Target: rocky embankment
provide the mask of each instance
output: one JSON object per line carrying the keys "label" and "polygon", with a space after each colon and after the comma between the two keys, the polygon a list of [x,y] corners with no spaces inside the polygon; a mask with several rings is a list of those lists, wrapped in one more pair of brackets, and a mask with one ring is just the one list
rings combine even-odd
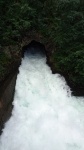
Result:
{"label": "rocky embankment", "polygon": [[2,131],[2,128],[4,127],[4,123],[8,120],[11,115],[12,109],[13,108],[12,103],[14,95],[15,87],[16,80],[18,71],[17,70],[19,69],[14,70],[11,74],[8,75],[10,76],[6,77],[8,78],[4,80],[3,84],[0,88],[0,135]]}

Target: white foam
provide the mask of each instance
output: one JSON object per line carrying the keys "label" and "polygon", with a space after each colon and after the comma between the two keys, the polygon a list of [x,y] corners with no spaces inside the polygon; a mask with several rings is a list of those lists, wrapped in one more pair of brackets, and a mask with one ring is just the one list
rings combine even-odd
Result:
{"label": "white foam", "polygon": [[7,122],[3,131],[3,133],[0,139],[0,150],[84,150],[84,98],[79,98],[71,96],[71,92],[65,81],[63,77],[62,77],[58,74],[52,74],[51,70],[50,69],[46,64],[46,58],[45,58],[38,56],[28,56],[26,55],[24,59],[23,58],[22,63],[19,69],[19,73],[17,79],[15,94],[13,105],[14,105],[14,108],[12,112],[12,116],[8,122]]}

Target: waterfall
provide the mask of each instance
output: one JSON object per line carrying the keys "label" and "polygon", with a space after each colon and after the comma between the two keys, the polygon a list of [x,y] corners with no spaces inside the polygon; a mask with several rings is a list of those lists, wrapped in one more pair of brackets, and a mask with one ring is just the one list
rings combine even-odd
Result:
{"label": "waterfall", "polygon": [[0,150],[84,150],[84,97],[75,97],[71,95],[71,93],[70,89],[66,83],[65,79],[60,75],[58,74],[52,74],[52,72],[48,65],[46,63],[46,58],[45,56],[38,53],[34,54],[28,53],[26,53],[19,68],[19,73],[17,77],[17,80],[15,90],[15,94],[13,103],[14,107],[12,113],[12,115],[8,122],[5,124],[5,128],[3,129],[3,133],[0,138]]}

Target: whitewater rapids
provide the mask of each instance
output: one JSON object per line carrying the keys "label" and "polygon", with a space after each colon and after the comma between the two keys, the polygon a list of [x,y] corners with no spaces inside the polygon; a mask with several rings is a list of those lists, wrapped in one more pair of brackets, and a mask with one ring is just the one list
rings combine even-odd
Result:
{"label": "whitewater rapids", "polygon": [[49,67],[47,66],[46,61],[46,57],[44,57],[38,54],[36,55],[26,54],[22,61],[21,65],[19,69],[19,73],[17,77],[14,100],[13,103],[14,107],[12,112],[12,116],[9,121],[5,124],[5,129],[4,127],[3,133],[0,138],[0,150],[84,150],[84,99],[83,97],[79,98],[72,96],[71,97],[71,92],[69,88],[66,84],[66,82],[64,78],[58,74],[52,74],[52,73]]}

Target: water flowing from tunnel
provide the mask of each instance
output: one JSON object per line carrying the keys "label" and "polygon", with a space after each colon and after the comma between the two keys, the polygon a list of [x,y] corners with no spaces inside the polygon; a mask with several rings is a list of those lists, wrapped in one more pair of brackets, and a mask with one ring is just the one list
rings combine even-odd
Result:
{"label": "water flowing from tunnel", "polygon": [[14,106],[12,113],[12,117],[10,119],[5,125],[2,136],[0,138],[0,150],[84,150],[84,99],[83,97],[79,98],[77,97],[71,96],[71,92],[64,78],[58,74],[52,74],[51,70],[50,69],[46,64],[46,57],[44,57],[38,54],[34,55],[28,54],[26,54],[24,58],[19,69],[19,73],[17,79],[13,104]]}

